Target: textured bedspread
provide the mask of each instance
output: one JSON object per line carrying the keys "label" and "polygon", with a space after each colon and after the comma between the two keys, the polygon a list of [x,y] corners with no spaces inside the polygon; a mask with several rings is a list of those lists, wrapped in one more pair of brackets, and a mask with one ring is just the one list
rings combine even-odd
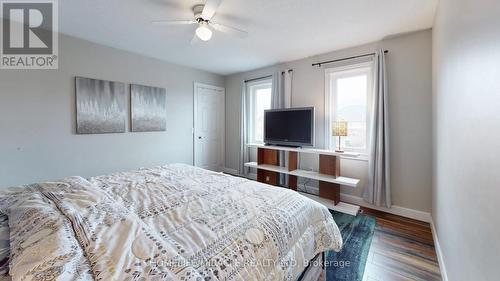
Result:
{"label": "textured bedspread", "polygon": [[340,233],[328,210],[323,206],[292,191],[180,164],[84,179],[75,176],[58,182],[37,184],[20,191],[8,193],[0,198],[0,210],[9,216],[11,250],[10,273],[15,280],[295,280],[315,255],[326,250],[339,250],[343,244]]}

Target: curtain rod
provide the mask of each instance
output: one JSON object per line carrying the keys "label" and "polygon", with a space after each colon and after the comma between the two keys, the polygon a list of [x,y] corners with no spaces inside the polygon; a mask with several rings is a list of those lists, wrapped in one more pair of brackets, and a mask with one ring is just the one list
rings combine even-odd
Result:
{"label": "curtain rod", "polygon": [[[365,57],[369,56],[373,56],[377,54],[375,53],[368,53],[370,54],[366,54],[355,56],[339,59],[334,60],[326,61],[315,63],[312,64],[312,66],[316,66],[321,67],[321,65],[326,64],[343,61],[348,60]],[[385,54],[389,52],[388,50],[384,50],[384,52]]]}
{"label": "curtain rod", "polygon": [[[267,76],[261,77],[245,80],[243,81],[246,83],[259,80],[269,78],[273,77],[271,76],[273,75],[269,75]],[[289,73],[294,71],[292,70],[294,69],[289,69],[288,71]],[[286,71],[282,71],[281,74],[284,74],[285,72]]]}
{"label": "curtain rod", "polygon": [[245,80],[243,81],[246,83],[259,80],[269,78],[273,77],[271,76],[273,75],[269,75],[261,77]]}

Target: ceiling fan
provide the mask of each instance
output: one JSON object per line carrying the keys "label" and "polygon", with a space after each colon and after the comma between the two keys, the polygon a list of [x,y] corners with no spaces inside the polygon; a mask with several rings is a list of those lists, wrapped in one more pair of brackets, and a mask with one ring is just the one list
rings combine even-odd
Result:
{"label": "ceiling fan", "polygon": [[162,20],[152,21],[152,25],[192,25],[197,24],[198,26],[196,30],[192,41],[191,42],[192,44],[196,42],[198,38],[203,41],[207,41],[211,39],[213,33],[211,29],[212,28],[217,31],[223,32],[232,35],[242,38],[245,38],[248,34],[246,31],[236,28],[225,25],[212,21],[213,16],[215,15],[216,11],[220,4],[221,0],[207,0],[205,4],[196,5],[192,8],[194,15],[194,20]]}

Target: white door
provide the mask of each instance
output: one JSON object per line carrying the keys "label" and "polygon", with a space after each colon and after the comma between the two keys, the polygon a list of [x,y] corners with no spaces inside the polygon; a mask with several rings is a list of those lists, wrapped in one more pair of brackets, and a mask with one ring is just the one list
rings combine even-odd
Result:
{"label": "white door", "polygon": [[194,165],[203,168],[215,171],[223,171],[224,163],[225,119],[225,89],[220,87],[213,86],[199,83],[195,83],[194,88]]}

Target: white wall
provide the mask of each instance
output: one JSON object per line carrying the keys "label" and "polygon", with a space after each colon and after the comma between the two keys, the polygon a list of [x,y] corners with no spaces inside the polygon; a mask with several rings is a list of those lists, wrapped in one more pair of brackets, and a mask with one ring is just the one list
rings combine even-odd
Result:
{"label": "white wall", "polygon": [[[312,67],[313,62],[345,57],[372,52],[379,48],[388,49],[387,64],[389,80],[389,99],[391,131],[390,137],[391,145],[391,174],[393,204],[430,213],[431,207],[431,62],[431,30],[398,36],[375,43],[321,55],[253,71],[233,75],[226,77],[226,168],[239,169],[239,145],[240,92],[242,80],[271,74],[286,68],[294,68],[293,81],[292,106],[314,106],[316,110],[316,147],[324,147],[324,68]],[[367,161],[342,160],[342,174],[362,179],[361,186],[366,186],[367,174]],[[309,158],[302,161],[301,167],[317,169],[317,159]],[[355,190],[348,188],[342,188],[342,193],[361,196],[362,187]]]}
{"label": "white wall", "polygon": [[[192,163],[193,85],[195,81],[224,87],[224,77],[201,71],[164,62],[66,36],[60,36],[60,61],[58,70],[0,70],[0,187],[30,183],[42,180],[49,180],[72,175],[88,176],[174,162]],[[163,87],[167,88],[167,98],[168,120],[166,132],[136,133],[94,135],[75,135],[75,76],[79,76]]]}
{"label": "white wall", "polygon": [[500,13],[500,2],[496,0],[441,0],[437,14],[433,34],[433,129],[434,133],[433,174],[433,205],[432,212],[449,280],[458,281],[478,280],[487,281],[499,280],[500,248],[500,216],[498,210],[500,199]]}

